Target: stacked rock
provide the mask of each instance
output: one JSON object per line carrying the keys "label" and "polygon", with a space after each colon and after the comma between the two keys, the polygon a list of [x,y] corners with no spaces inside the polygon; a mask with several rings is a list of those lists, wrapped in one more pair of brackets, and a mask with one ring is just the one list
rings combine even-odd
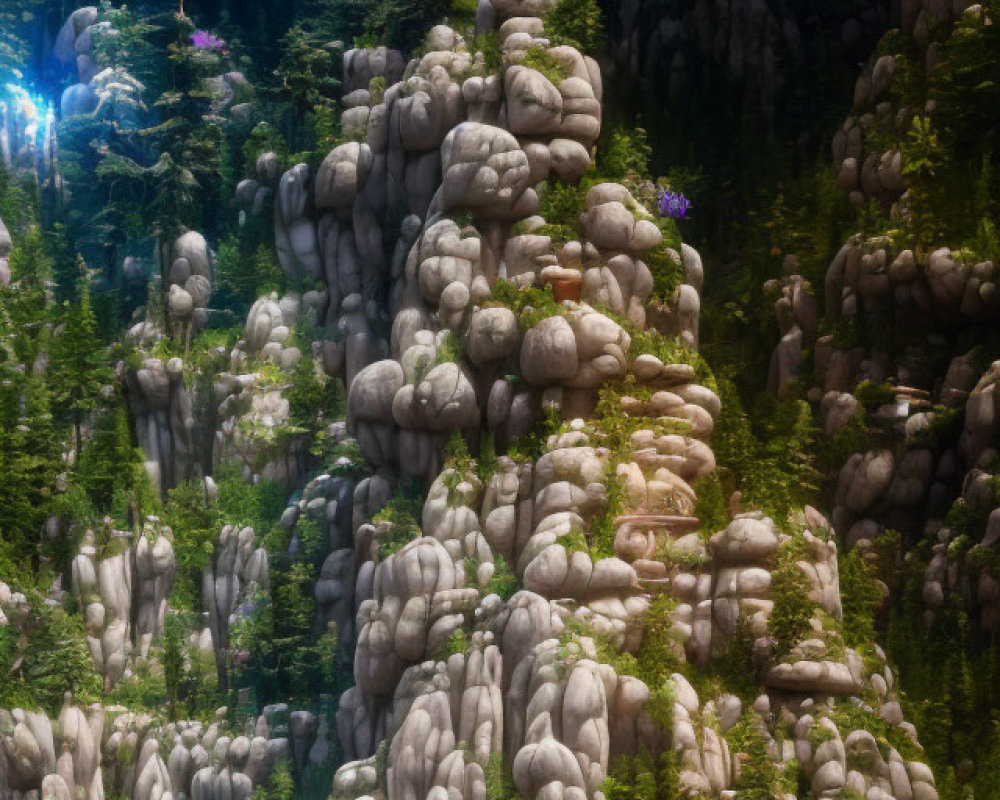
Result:
{"label": "stacked rock", "polygon": [[[138,369],[132,369],[123,363],[119,369],[129,407],[135,421],[137,440],[145,456],[145,469],[153,487],[161,496],[184,480],[193,476],[200,455],[196,449],[194,399],[184,380],[184,361],[176,356],[165,361],[156,357],[146,357]],[[146,346],[160,336],[149,323],[139,323],[130,330],[128,338]]]}
{"label": "stacked rock", "polygon": [[188,341],[207,324],[208,306],[212,289],[212,261],[205,238],[197,231],[188,231],[176,239],[171,246],[164,246],[163,265],[169,265],[164,287],[167,293],[167,307],[170,320],[175,324],[175,337]]}
{"label": "stacked rock", "polygon": [[61,62],[73,70],[77,82],[67,87],[63,93],[61,103],[62,117],[66,117],[93,112],[98,106],[98,97],[91,83],[101,70],[95,60],[93,36],[94,27],[98,22],[98,8],[94,6],[84,6],[76,10],[69,16],[57,35],[52,54]]}
{"label": "stacked rock", "polygon": [[124,675],[133,649],[138,657],[147,657],[152,639],[163,631],[168,595],[173,582],[176,567],[171,531],[154,517],[149,517],[134,544],[128,541],[130,534],[112,529],[109,519],[99,532],[87,531],[72,565],[72,583],[74,596],[84,615],[88,643],[97,671],[103,676],[106,690],[116,684]]}
{"label": "stacked rock", "polygon": [[[859,205],[876,199],[888,207],[897,203],[907,190],[906,166],[901,151],[895,148],[881,149],[878,143],[886,131],[898,137],[909,130],[915,118],[928,109],[905,106],[904,91],[897,91],[897,57],[891,53],[872,55],[863,71],[856,80],[852,113],[844,121],[832,140],[833,160],[838,167],[837,187]],[[906,0],[900,7],[900,31],[912,44],[917,55],[916,66],[932,74],[940,61],[940,34],[956,25],[979,22],[985,19],[983,7],[968,0],[941,3],[934,0]]]}

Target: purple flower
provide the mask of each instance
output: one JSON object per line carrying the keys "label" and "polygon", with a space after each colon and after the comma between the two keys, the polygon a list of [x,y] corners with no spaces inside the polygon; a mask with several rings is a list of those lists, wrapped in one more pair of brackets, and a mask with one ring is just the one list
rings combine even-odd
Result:
{"label": "purple flower", "polygon": [[226,44],[224,40],[205,30],[199,30],[191,35],[191,42],[194,47],[198,49],[220,51],[226,49]]}
{"label": "purple flower", "polygon": [[659,211],[660,215],[674,219],[685,219],[692,207],[690,202],[683,194],[673,192],[669,190],[664,190],[659,199]]}

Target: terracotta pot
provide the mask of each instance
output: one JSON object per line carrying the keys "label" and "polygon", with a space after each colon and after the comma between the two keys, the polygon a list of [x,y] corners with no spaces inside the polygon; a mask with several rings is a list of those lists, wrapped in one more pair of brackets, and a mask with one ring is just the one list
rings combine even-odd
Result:
{"label": "terracotta pot", "polygon": [[565,300],[570,300],[576,302],[580,301],[582,293],[582,275],[578,274],[573,277],[562,277],[552,280],[551,283],[553,294],[557,302],[561,302]]}

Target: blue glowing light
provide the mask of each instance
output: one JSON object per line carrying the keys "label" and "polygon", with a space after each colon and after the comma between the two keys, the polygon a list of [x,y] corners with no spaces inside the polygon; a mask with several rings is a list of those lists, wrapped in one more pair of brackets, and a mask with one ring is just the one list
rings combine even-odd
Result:
{"label": "blue glowing light", "polygon": [[5,87],[6,91],[10,96],[13,109],[28,121],[43,120],[52,112],[51,104],[38,93],[33,93],[19,85],[7,83]]}
{"label": "blue glowing light", "polygon": [[43,144],[49,128],[54,123],[54,110],[50,102],[37,92],[33,92],[17,84],[8,83],[4,87],[6,97],[1,99],[7,104],[7,120],[9,126],[13,126],[24,140],[34,141],[39,145]]}

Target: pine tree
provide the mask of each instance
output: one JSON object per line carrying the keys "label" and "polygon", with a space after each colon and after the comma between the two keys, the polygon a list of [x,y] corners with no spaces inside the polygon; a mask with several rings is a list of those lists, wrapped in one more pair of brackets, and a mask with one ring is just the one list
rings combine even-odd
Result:
{"label": "pine tree", "polygon": [[62,332],[54,339],[51,349],[51,382],[55,411],[70,418],[74,427],[76,450],[79,455],[82,449],[82,425],[86,414],[97,407],[103,383],[109,376],[97,331],[97,321],[92,309],[86,265],[81,256],[79,263],[81,273],[78,282],[78,302],[72,305],[64,304],[64,324]]}
{"label": "pine tree", "polygon": [[92,437],[82,451],[78,462],[77,479],[84,488],[97,510],[105,513],[111,508],[117,492],[130,490],[134,466],[143,464],[132,445],[127,413],[121,404],[104,410],[97,418]]}

